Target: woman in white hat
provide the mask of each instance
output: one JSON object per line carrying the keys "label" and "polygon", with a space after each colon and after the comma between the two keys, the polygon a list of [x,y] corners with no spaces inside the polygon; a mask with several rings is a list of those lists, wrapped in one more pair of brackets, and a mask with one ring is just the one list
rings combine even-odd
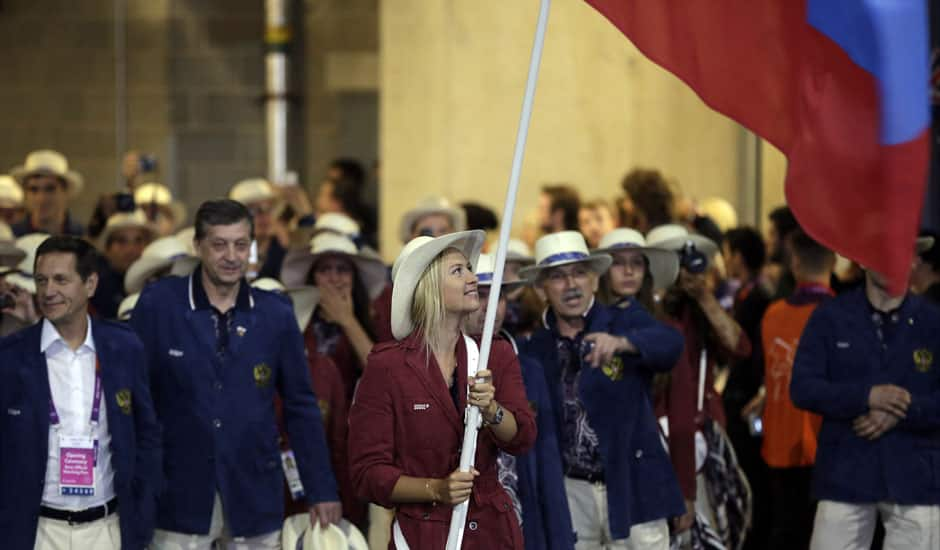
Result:
{"label": "woman in white hat", "polygon": [[[437,549],[445,546],[453,506],[471,497],[463,547],[468,549],[523,548],[521,531],[509,497],[498,481],[496,463],[499,449],[516,455],[530,449],[536,435],[533,415],[527,402],[516,355],[506,341],[494,341],[488,371],[478,371],[475,383],[468,385],[467,372],[478,342],[460,333],[464,317],[480,307],[476,276],[471,272],[485,237],[481,230],[435,237],[418,237],[407,244],[398,259],[393,289],[392,330],[397,341],[377,346],[369,359],[350,414],[350,463],[353,482],[359,495],[385,507],[397,507],[392,533],[392,548]],[[467,405],[480,407],[485,424],[479,436],[474,472],[464,473],[457,470],[464,425],[464,411]]]}
{"label": "woman in white hat", "polygon": [[679,271],[678,256],[672,251],[648,247],[642,234],[631,228],[618,228],[604,235],[596,252],[608,253],[613,259],[611,266],[601,279],[598,296],[606,304],[625,308],[637,302],[652,313],[654,306],[654,290],[663,290],[674,283]]}
{"label": "woman in white hat", "polygon": [[355,386],[374,342],[371,301],[380,294],[386,285],[387,277],[385,265],[378,256],[366,251],[359,251],[352,239],[334,232],[321,232],[311,239],[308,250],[289,252],[281,269],[281,279],[287,288],[310,284],[319,290],[319,300],[310,323],[304,329],[306,348],[330,356],[342,373],[348,398],[351,399]]}

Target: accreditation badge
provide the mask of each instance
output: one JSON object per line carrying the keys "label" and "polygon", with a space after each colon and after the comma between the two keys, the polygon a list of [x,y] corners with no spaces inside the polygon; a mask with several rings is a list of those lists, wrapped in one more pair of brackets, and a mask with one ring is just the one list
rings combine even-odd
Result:
{"label": "accreditation badge", "polygon": [[933,356],[932,352],[926,348],[923,348],[913,351],[913,358],[916,370],[921,373],[927,373],[932,368]]}
{"label": "accreditation badge", "polygon": [[304,494],[304,489],[296,463],[296,459],[292,450],[286,450],[281,453],[282,462],[282,466],[288,486],[293,500],[297,501],[303,498]]}
{"label": "accreditation badge", "polygon": [[94,471],[96,460],[97,441],[89,436],[73,436],[59,435],[59,480],[61,495],[94,496]]}

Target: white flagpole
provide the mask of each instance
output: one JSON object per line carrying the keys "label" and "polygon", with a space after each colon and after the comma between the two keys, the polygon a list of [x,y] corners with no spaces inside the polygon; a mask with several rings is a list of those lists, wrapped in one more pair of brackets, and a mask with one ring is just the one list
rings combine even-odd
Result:
{"label": "white flagpole", "polygon": [[[487,370],[491,346],[508,242],[510,233],[525,149],[549,13],[551,0],[541,0],[539,15],[533,47],[531,55],[523,104],[515,146],[512,168],[505,202],[496,254],[494,274],[487,306],[480,357],[479,370]],[[482,419],[478,407],[468,406],[465,415],[465,429],[459,465],[460,471],[469,472],[473,466],[475,457],[478,432]],[[461,548],[467,518],[469,499],[454,508],[447,541],[446,550],[457,550]]]}

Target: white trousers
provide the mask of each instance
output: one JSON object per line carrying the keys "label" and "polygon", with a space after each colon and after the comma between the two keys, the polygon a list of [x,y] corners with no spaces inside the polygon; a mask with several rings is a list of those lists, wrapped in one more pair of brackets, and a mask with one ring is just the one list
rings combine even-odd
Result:
{"label": "white trousers", "polygon": [[121,540],[118,512],[104,518],[88,523],[72,525],[65,521],[39,517],[34,550],[121,550]]}
{"label": "white trousers", "polygon": [[818,503],[811,543],[811,550],[869,550],[879,513],[885,527],[884,550],[935,550],[940,548],[940,506],[905,506],[889,503],[865,504],[854,504],[824,500]]}
{"label": "white trousers", "polygon": [[669,530],[666,518],[632,526],[629,538],[613,540],[610,532],[606,485],[602,483],[594,483],[565,477],[565,486],[573,527],[577,535],[576,550],[669,550]]}
{"label": "white trousers", "polygon": [[216,493],[212,514],[209,533],[205,535],[198,535],[168,531],[157,529],[154,534],[151,550],[280,550],[281,546],[280,530],[266,534],[253,537],[232,537],[225,524],[224,513],[220,496]]}

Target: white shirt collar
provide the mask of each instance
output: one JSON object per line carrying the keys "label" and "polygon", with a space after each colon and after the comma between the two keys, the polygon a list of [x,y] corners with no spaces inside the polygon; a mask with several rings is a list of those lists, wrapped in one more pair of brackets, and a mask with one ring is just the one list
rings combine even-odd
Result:
{"label": "white shirt collar", "polygon": [[[67,345],[56,328],[49,320],[44,318],[41,335],[40,352],[45,353],[55,342],[60,342],[64,345]],[[87,329],[85,339],[81,346],[87,348],[93,352],[97,351],[96,350],[92,334],[92,325],[90,317],[87,317]]]}

